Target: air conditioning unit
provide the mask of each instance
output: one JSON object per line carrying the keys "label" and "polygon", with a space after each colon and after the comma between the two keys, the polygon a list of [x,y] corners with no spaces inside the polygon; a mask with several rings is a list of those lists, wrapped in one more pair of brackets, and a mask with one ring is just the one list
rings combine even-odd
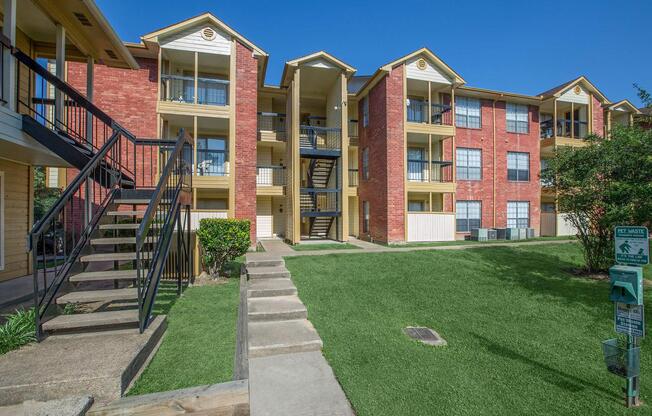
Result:
{"label": "air conditioning unit", "polygon": [[517,240],[521,239],[520,236],[520,229],[518,228],[506,228],[505,231],[505,239],[508,240]]}
{"label": "air conditioning unit", "polygon": [[499,240],[505,240],[506,238],[506,229],[504,228],[497,228],[499,229],[495,229],[496,233],[496,239]]}
{"label": "air conditioning unit", "polygon": [[490,240],[497,240],[497,230],[495,229],[488,229],[487,234],[487,239]]}
{"label": "air conditioning unit", "polygon": [[528,238],[528,235],[527,228],[519,228],[519,240],[524,240]]}
{"label": "air conditioning unit", "polygon": [[471,240],[478,241],[487,241],[488,239],[488,229],[484,228],[477,228],[471,230]]}
{"label": "air conditioning unit", "polygon": [[533,228],[527,228],[527,238],[534,238],[536,237],[535,233],[535,229]]}

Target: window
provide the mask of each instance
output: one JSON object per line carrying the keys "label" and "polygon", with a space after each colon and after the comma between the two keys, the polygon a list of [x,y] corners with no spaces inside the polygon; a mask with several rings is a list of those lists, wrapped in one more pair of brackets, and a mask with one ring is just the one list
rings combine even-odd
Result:
{"label": "window", "polygon": [[425,201],[419,200],[411,200],[409,201],[408,202],[408,211],[411,212],[422,212],[426,211],[425,206],[426,208],[426,204]]}
{"label": "window", "polygon": [[456,232],[469,232],[473,229],[481,227],[481,201],[456,201]]}
{"label": "window", "polygon": [[362,152],[362,177],[365,181],[369,179],[369,150],[368,148],[364,148]]}
{"label": "window", "polygon": [[4,172],[0,172],[0,270],[4,270],[5,266],[4,252],[5,252],[4,245],[5,247],[5,223],[4,225],[5,218],[4,196],[5,192],[4,183]]}
{"label": "window", "polygon": [[544,213],[555,213],[556,209],[555,204],[553,203],[542,203],[541,206],[541,212]]}
{"label": "window", "polygon": [[524,202],[520,201],[507,202],[507,228],[529,228],[529,202],[527,201]]}
{"label": "window", "polygon": [[481,180],[481,169],[482,165],[481,158],[481,149],[456,148],[456,175],[458,180]]}
{"label": "window", "polygon": [[362,205],[363,211],[363,230],[364,234],[369,232],[370,219],[369,206],[369,202],[367,201],[363,201]]}
{"label": "window", "polygon": [[508,181],[529,181],[529,153],[513,152],[508,152],[507,155]]}
{"label": "window", "polygon": [[197,137],[197,174],[200,176],[223,176],[229,174],[228,163],[228,147],[227,140],[223,138]]}
{"label": "window", "polygon": [[365,96],[363,100],[363,127],[367,127],[369,123],[369,107],[368,96]]}
{"label": "window", "polygon": [[527,105],[510,103],[507,103],[506,112],[506,118],[507,124],[506,128],[508,132],[519,133],[529,133],[529,110]]}
{"label": "window", "polygon": [[478,99],[466,97],[456,97],[455,104],[456,126],[466,128],[481,128],[481,121],[480,100]]}

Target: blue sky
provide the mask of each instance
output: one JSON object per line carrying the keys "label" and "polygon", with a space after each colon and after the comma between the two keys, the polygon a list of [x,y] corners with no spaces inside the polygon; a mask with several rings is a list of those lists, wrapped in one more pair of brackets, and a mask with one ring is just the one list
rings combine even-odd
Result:
{"label": "blue sky", "polygon": [[585,75],[612,101],[627,98],[640,105],[631,84],[635,82],[652,91],[652,51],[649,26],[652,21],[652,0],[577,0],[532,2],[520,0],[471,0],[456,2],[424,1],[413,3],[379,0],[371,2],[341,1],[257,1],[243,0],[224,2],[212,0],[95,0],[124,41],[138,41],[141,35],[199,14],[209,11],[271,55],[265,82],[277,85],[285,61],[323,49],[355,67],[358,75],[370,74],[380,66],[423,46],[427,46],[462,76],[470,86],[529,94],[536,94],[581,75]]}

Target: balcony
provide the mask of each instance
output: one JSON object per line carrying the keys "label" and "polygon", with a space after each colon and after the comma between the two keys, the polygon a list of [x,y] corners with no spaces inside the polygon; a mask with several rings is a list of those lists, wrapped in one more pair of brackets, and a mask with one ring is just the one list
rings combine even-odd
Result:
{"label": "balcony", "polygon": [[300,207],[301,215],[307,217],[312,217],[335,216],[339,215],[339,189],[328,189],[306,188],[301,188],[300,193]]}
{"label": "balcony", "polygon": [[348,175],[349,187],[358,187],[359,185],[359,170],[357,169],[349,169],[348,171]]}
{"label": "balcony", "polygon": [[225,106],[229,105],[229,81],[224,79],[201,77],[197,77],[197,94],[195,94],[195,78],[190,76],[170,75],[161,75],[161,101],[176,103],[196,104],[214,106]]}
{"label": "balcony", "polygon": [[358,146],[359,133],[358,132],[358,120],[349,120],[348,129],[349,140],[349,144],[352,146]]}
{"label": "balcony", "polygon": [[407,122],[424,123],[438,125],[452,126],[452,115],[451,106],[442,104],[430,104],[430,114],[429,111],[427,102],[413,99],[407,99]]}
{"label": "balcony", "polygon": [[558,119],[556,129],[553,128],[554,121],[550,120],[542,121],[540,124],[540,138],[544,139],[556,137],[572,138],[577,139],[585,139],[588,135],[588,122],[580,120]]}
{"label": "balcony", "polygon": [[300,125],[300,144],[301,154],[306,156],[333,157],[339,157],[341,153],[342,142],[341,137],[341,128],[318,127],[305,125]]}
{"label": "balcony", "polygon": [[286,141],[286,115],[280,113],[262,112],[258,112],[258,139],[264,141]]}
{"label": "balcony", "polygon": [[408,190],[420,192],[455,192],[456,187],[453,178],[452,161],[435,161],[429,162],[425,160],[408,160],[407,165],[407,173],[406,177]]}
{"label": "balcony", "polygon": [[278,196],[284,195],[284,186],[286,183],[286,171],[284,166],[266,165],[259,165],[257,168],[256,180],[257,188],[257,195]]}

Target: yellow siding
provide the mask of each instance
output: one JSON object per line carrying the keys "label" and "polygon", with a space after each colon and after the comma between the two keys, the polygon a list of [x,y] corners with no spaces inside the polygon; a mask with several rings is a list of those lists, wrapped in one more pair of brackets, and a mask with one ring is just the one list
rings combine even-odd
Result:
{"label": "yellow siding", "polygon": [[32,210],[31,195],[32,191],[30,169],[31,167],[0,159],[0,172],[4,172],[4,187],[2,191],[4,195],[4,270],[0,271],[0,281],[4,281],[30,273],[30,257],[26,249],[26,237],[32,222],[31,214]]}

